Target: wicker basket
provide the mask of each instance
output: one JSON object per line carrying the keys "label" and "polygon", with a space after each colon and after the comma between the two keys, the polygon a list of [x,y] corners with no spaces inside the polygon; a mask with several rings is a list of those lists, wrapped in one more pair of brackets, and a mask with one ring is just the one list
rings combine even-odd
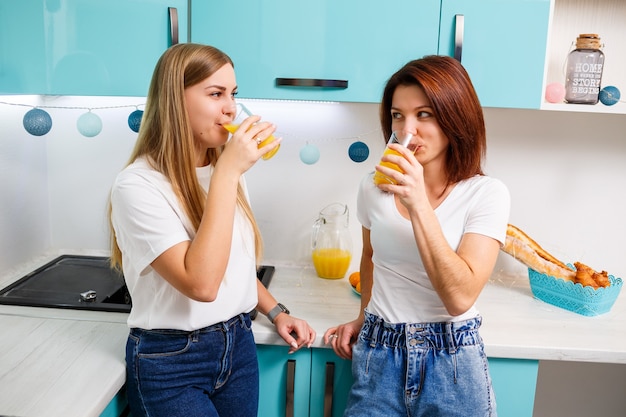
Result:
{"label": "wicker basket", "polygon": [[609,279],[611,283],[609,287],[595,289],[589,286],[584,287],[580,284],[546,275],[529,268],[529,276],[531,291],[536,298],[553,305],[585,316],[596,316],[610,311],[618,296],[623,284],[622,279],[609,275]]}

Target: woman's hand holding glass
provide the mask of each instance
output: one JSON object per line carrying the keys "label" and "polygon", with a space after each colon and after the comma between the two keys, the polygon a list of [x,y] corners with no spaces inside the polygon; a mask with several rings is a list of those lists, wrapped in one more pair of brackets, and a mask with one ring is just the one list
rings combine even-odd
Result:
{"label": "woman's hand holding glass", "polygon": [[[233,135],[242,128],[244,133],[250,133],[255,128],[268,122],[260,122],[260,117],[252,114],[252,113],[247,107],[240,103],[236,104],[236,114],[232,122],[224,125],[224,128],[228,130]],[[270,131],[262,130],[252,135],[252,139],[256,142],[258,149],[265,148],[261,156],[265,161],[271,158],[277,153],[280,146],[280,139],[276,139],[273,134],[275,129],[275,127]]]}
{"label": "woman's hand holding glass", "polygon": [[413,137],[410,133],[399,132],[393,131],[388,141],[388,142],[379,164],[383,169],[376,169],[373,179],[375,184],[378,185],[384,184],[403,185],[404,171],[399,164],[402,164],[400,159],[398,163],[393,161],[399,158],[403,158],[404,148],[407,148]]}

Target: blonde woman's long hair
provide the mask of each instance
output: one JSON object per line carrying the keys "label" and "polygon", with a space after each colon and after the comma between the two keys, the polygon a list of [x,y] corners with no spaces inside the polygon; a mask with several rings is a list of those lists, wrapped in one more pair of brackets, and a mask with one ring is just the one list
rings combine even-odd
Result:
{"label": "blonde woman's long hair", "polygon": [[[173,190],[196,230],[200,224],[205,206],[206,194],[197,180],[195,163],[196,159],[193,134],[187,114],[183,90],[206,79],[227,63],[234,66],[231,59],[225,53],[211,46],[188,43],[171,46],[159,59],[153,74],[139,131],[138,138],[127,165],[144,155],[152,166],[170,180]],[[249,221],[254,232],[256,262],[259,263],[262,255],[262,241],[260,232],[243,188],[240,182],[237,192],[237,203]],[[111,265],[115,268],[122,269],[122,256],[111,221],[111,206],[109,202],[109,217],[111,249]],[[211,165],[215,165],[224,147],[207,149],[207,157]]]}

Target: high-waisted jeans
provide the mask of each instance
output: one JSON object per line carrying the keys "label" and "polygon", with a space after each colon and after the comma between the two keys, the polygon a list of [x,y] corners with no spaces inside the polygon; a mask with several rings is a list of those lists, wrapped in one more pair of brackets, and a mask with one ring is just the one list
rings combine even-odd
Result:
{"label": "high-waisted jeans", "polygon": [[256,350],[249,314],[241,314],[227,321],[194,331],[131,329],[126,345],[127,393],[133,417],[148,416],[180,417],[184,416],[257,417],[259,377]]}
{"label": "high-waisted jeans", "polygon": [[353,349],[352,369],[354,380],[344,417],[389,417],[393,416],[412,417],[424,416],[459,417],[496,417],[496,405],[483,342],[478,332],[481,322],[481,317],[459,322],[396,324],[387,323],[378,317],[366,312],[365,322]]}

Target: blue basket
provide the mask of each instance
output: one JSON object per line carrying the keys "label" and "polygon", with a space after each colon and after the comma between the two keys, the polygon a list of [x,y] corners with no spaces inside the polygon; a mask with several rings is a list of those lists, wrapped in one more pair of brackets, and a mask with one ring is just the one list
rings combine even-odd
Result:
{"label": "blue basket", "polygon": [[580,284],[546,275],[529,268],[529,278],[531,290],[533,294],[536,298],[553,305],[585,316],[596,316],[610,311],[618,296],[622,287],[623,283],[622,279],[609,275],[611,285],[607,287],[595,289],[589,286],[584,287]]}

